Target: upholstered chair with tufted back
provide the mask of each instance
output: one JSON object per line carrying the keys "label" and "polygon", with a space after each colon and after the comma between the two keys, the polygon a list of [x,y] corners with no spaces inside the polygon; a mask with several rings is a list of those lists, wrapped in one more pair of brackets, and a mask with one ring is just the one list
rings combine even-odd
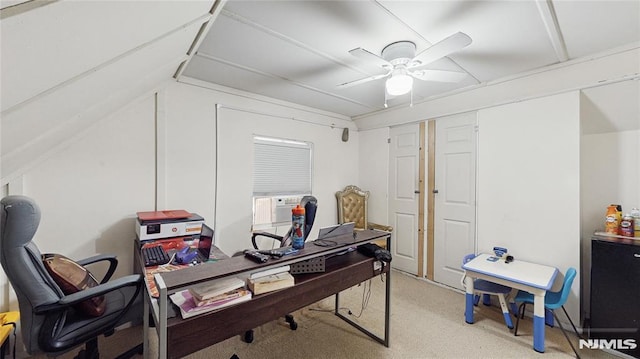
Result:
{"label": "upholstered chair with tufted back", "polygon": [[[381,230],[391,232],[393,228],[390,226],[373,223],[368,221],[368,198],[371,192],[362,190],[358,187],[353,185],[347,185],[344,190],[336,192],[337,203],[338,207],[338,223],[343,223],[354,222],[356,230],[373,229]],[[386,242],[376,243],[384,248]]]}

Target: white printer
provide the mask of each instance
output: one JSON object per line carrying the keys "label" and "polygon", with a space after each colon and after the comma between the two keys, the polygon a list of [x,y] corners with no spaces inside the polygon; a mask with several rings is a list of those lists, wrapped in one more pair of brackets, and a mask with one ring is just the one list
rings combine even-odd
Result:
{"label": "white printer", "polygon": [[165,238],[196,235],[200,234],[204,219],[197,214],[191,213],[189,217],[183,218],[153,219],[148,219],[144,220],[139,217],[136,220],[136,233],[140,241],[160,239]]}

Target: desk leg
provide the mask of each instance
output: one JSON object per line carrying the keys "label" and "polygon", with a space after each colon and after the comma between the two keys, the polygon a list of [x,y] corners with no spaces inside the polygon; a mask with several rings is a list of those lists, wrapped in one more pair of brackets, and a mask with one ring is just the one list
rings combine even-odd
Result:
{"label": "desk leg", "polygon": [[158,359],[167,359],[167,329],[168,295],[166,286],[163,279],[159,274],[155,274],[154,277],[159,294],[158,301],[158,320],[156,324],[158,335]]}
{"label": "desk leg", "polygon": [[474,324],[474,282],[473,278],[469,277],[470,276],[465,276],[464,282],[466,291],[465,300],[465,319],[466,323],[470,324]]}
{"label": "desk leg", "polygon": [[540,295],[534,295],[534,313],[533,324],[534,328],[533,333],[534,350],[541,353],[545,352],[545,313],[544,298],[544,294]]}
{"label": "desk leg", "polygon": [[390,328],[390,293],[391,289],[390,278],[391,269],[390,269],[386,273],[385,302],[385,309],[384,338],[381,338],[362,326],[341,314],[339,311],[340,306],[340,302],[339,297],[340,293],[335,293],[335,303],[334,314],[354,327],[370,337],[375,340],[389,348]]}
{"label": "desk leg", "polygon": [[149,306],[149,301],[146,293],[142,293],[143,297],[143,354],[145,359],[150,359],[149,333],[149,313],[150,315]]}

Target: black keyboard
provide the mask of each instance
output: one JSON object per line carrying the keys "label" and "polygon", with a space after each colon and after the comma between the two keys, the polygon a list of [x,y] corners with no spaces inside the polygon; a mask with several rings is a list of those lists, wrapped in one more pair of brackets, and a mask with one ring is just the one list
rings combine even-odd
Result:
{"label": "black keyboard", "polygon": [[156,245],[158,246],[148,247],[142,248],[142,256],[144,261],[145,267],[166,264],[170,261],[170,257],[161,245]]}

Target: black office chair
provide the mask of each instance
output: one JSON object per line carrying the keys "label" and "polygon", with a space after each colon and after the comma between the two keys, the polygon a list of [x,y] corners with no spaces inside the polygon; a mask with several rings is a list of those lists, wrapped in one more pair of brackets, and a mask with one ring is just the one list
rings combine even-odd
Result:
{"label": "black office chair", "polygon": [[[312,227],[315,219],[317,207],[317,199],[313,196],[305,196],[301,199],[300,206],[305,208],[305,219],[304,238],[306,242]],[[293,225],[284,236],[280,236],[266,232],[254,232],[251,239],[253,247],[256,249],[260,249],[256,241],[257,236],[264,236],[270,238],[279,242],[279,247],[284,247],[291,246],[291,234],[293,230]],[[292,314],[285,315],[285,320],[289,325],[291,330],[296,330],[298,326]],[[245,342],[250,343],[254,340],[253,330],[250,330],[245,333],[244,338]]]}
{"label": "black office chair", "polygon": [[[43,256],[32,240],[40,221],[40,209],[32,199],[24,196],[8,196],[2,199],[0,246],[0,262],[9,280],[17,295],[19,305],[22,338],[27,351],[31,355],[42,352],[54,356],[67,352],[81,345],[85,345],[76,358],[99,358],[98,347],[98,335],[112,335],[115,327],[130,322],[140,322],[142,318],[142,300],[139,294],[143,284],[141,275],[131,275],[109,281],[117,266],[117,260],[114,256],[98,255],[76,262],[82,266],[103,261],[109,261],[109,268],[104,277],[97,285],[66,296],[43,264]],[[82,313],[77,305],[97,296],[103,296],[106,308],[100,317],[92,317]],[[143,352],[140,344],[117,358],[128,358]]]}
{"label": "black office chair", "polygon": [[[304,239],[306,241],[312,228],[315,218],[317,207],[317,199],[313,196],[305,196],[301,199],[300,206],[305,208],[305,218]],[[256,241],[256,237],[262,236],[267,237],[279,242],[279,247],[291,246],[291,234],[293,229],[293,225],[284,236],[281,236],[266,232],[254,232],[251,239],[253,247],[256,249],[260,249]]]}

